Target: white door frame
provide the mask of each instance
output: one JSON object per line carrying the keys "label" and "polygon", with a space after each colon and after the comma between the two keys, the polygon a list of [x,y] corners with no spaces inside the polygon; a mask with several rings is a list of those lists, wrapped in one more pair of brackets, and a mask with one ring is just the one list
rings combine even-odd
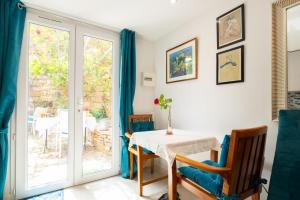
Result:
{"label": "white door frame", "polygon": [[[84,183],[119,174],[120,168],[120,161],[119,152],[120,148],[119,137],[119,116],[118,111],[119,105],[118,101],[119,97],[119,34],[114,32],[90,25],[85,24],[77,21],[34,10],[29,9],[27,13],[25,24],[19,70],[18,86],[15,117],[16,120],[12,120],[12,125],[16,130],[16,140],[10,148],[16,150],[11,153],[11,164],[16,165],[14,170],[11,174],[11,194],[18,198],[23,198],[68,187],[75,185]],[[35,23],[62,30],[66,30],[70,32],[69,67],[69,115],[68,174],[68,180],[62,183],[58,183],[53,186],[48,186],[43,188],[39,188],[27,191],[27,168],[27,130],[27,123],[17,123],[27,121],[27,95],[24,99],[24,91],[28,91],[28,59],[29,37],[29,23]],[[97,38],[109,40],[113,42],[112,90],[112,111],[113,115],[112,124],[112,129],[113,169],[105,172],[90,176],[82,177],[82,168],[78,167],[81,161],[82,149],[74,147],[82,147],[82,138],[75,139],[74,135],[78,129],[78,125],[83,126],[77,123],[80,118],[78,112],[78,88],[78,84],[79,72],[76,71],[81,68],[79,67],[80,59],[76,51],[80,45],[77,32],[90,36],[96,36]],[[14,131],[11,136],[14,137]],[[25,148],[16,148],[21,146]],[[20,174],[23,170],[24,174]]]}
{"label": "white door frame", "polygon": [[70,186],[72,185],[73,179],[73,168],[72,168],[74,157],[74,153],[70,150],[74,149],[74,102],[74,87],[72,83],[74,83],[74,67],[75,47],[74,43],[75,39],[75,26],[66,22],[63,22],[59,20],[48,20],[57,18],[51,18],[44,14],[36,14],[28,12],[26,17],[22,48],[22,53],[19,68],[18,89],[17,93],[16,114],[16,122],[27,122],[28,116],[27,117],[28,93],[28,64],[29,32],[30,24],[33,23],[67,31],[70,33],[69,60],[68,74],[69,78],[68,89],[69,97],[68,95],[69,117],[69,126],[67,170],[67,180],[43,187],[34,188],[29,190],[27,183],[27,164],[28,158],[27,149],[28,151],[27,142],[27,123],[16,123],[16,147],[25,147],[23,148],[16,148],[16,198],[22,198],[47,192]]}
{"label": "white door frame", "polygon": [[[75,149],[75,183],[76,185],[84,183],[101,179],[107,177],[113,176],[119,173],[119,132],[118,109],[119,89],[118,85],[119,81],[118,60],[119,54],[118,50],[119,44],[119,39],[118,34],[98,28],[91,26],[81,25],[76,27],[76,76],[75,89],[76,110],[75,133],[77,137],[75,139],[75,146],[79,148]],[[103,40],[111,41],[113,45],[112,77],[113,82],[112,85],[112,92],[115,92],[112,95],[112,101],[111,103],[113,116],[112,121],[112,141],[112,169],[101,171],[96,173],[90,174],[83,176],[82,164],[83,140],[83,136],[82,132],[83,128],[83,123],[82,100],[83,92],[82,88],[83,80],[83,70],[84,62],[83,58],[84,54],[84,36],[92,37]]]}

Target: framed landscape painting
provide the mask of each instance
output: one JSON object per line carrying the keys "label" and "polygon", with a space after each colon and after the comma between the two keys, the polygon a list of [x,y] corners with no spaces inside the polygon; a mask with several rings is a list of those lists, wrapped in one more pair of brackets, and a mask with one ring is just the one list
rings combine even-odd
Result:
{"label": "framed landscape painting", "polygon": [[240,46],[235,48],[231,49],[218,53],[217,54],[217,75],[216,79],[217,81],[217,85],[222,84],[235,83],[240,82],[244,82],[244,46]]}
{"label": "framed landscape painting", "polygon": [[244,40],[245,40],[245,19],[244,8],[244,4],[243,4],[233,9],[228,12],[217,18],[217,48],[219,49],[226,46],[240,42]]}
{"label": "framed landscape painting", "polygon": [[191,40],[184,43],[173,48],[168,50],[166,53],[166,83],[170,83],[188,80],[197,79],[198,75],[198,58],[197,60],[198,52],[198,42],[197,38],[195,38]]}

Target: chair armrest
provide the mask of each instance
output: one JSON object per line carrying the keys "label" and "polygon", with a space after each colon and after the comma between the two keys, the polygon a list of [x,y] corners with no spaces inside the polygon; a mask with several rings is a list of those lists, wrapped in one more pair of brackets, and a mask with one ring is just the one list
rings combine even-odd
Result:
{"label": "chair armrest", "polygon": [[230,168],[222,167],[216,167],[208,165],[204,163],[198,162],[196,161],[181,155],[176,155],[176,160],[178,161],[189,165],[207,172],[214,173],[216,173],[222,176],[222,177],[226,177],[232,170]]}
{"label": "chair armrest", "polygon": [[130,139],[132,135],[133,134],[131,134],[128,132],[126,132],[125,135],[128,139]]}

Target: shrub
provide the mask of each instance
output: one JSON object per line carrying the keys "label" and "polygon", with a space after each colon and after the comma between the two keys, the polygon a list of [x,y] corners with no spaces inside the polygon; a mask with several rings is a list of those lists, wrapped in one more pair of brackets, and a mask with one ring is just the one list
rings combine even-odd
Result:
{"label": "shrub", "polygon": [[97,119],[100,119],[107,118],[107,114],[105,109],[102,105],[102,108],[91,109],[90,112],[91,115]]}

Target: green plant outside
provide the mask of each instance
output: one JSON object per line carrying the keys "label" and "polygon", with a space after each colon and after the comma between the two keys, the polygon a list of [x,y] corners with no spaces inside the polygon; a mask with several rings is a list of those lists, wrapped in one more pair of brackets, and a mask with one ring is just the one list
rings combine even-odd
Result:
{"label": "green plant outside", "polygon": [[[43,77],[50,82],[52,92],[49,98],[41,95],[34,97],[36,98],[34,104],[35,107],[39,106],[46,107],[50,104],[57,108],[68,108],[69,63],[70,37],[69,32],[34,24],[30,24],[29,63],[29,75],[31,83],[35,82],[36,83]],[[83,78],[83,96],[84,102],[88,104],[86,110],[90,110],[90,114],[97,116],[97,119],[106,117],[111,115],[111,101],[112,79],[111,75],[112,61],[112,43],[109,41],[105,41],[90,37],[84,37],[84,55]],[[46,86],[40,85],[38,86],[42,88]]]}
{"label": "green plant outside", "polygon": [[104,107],[103,107],[99,109],[97,108],[95,109],[91,109],[90,111],[91,115],[97,119],[97,120],[106,118],[108,117],[106,111]]}

